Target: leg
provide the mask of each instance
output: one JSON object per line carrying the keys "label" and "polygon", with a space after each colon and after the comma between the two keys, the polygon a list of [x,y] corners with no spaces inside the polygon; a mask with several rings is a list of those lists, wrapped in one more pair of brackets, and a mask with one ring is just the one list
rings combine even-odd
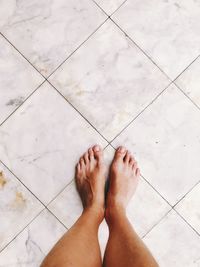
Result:
{"label": "leg", "polygon": [[116,151],[110,172],[110,185],[107,197],[106,210],[106,221],[107,221],[110,233],[104,259],[104,266],[109,267],[114,267],[118,266],[123,267],[157,267],[158,265],[149,251],[133,229],[126,216],[126,207],[137,186],[139,175],[139,170],[135,160],[125,148],[121,147]]}
{"label": "leg", "polygon": [[41,267],[83,267],[98,267],[102,266],[102,262],[98,239],[98,228],[104,217],[104,204],[105,168],[103,162],[103,153],[99,145],[89,149],[81,158],[76,168],[76,181],[77,189],[80,195],[83,205],[83,212],[81,216],[68,232],[64,235],[51,251],[42,264]]}

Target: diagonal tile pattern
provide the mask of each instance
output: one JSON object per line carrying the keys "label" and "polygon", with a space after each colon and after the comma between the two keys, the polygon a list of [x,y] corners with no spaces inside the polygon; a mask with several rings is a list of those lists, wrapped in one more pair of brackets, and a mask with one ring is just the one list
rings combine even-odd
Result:
{"label": "diagonal tile pattern", "polygon": [[26,97],[30,94],[41,84],[44,79],[33,68],[9,43],[0,35],[0,124],[24,101]]}
{"label": "diagonal tile pattern", "polygon": [[129,147],[136,155],[141,165],[142,173],[144,176],[161,194],[171,205],[175,205],[178,200],[182,197],[199,181],[200,177],[199,159],[200,153],[200,111],[174,86],[170,86],[158,99],[135,120],[113,143],[116,146],[122,143]]}
{"label": "diagonal tile pattern", "polygon": [[40,265],[45,256],[49,251],[52,247],[66,231],[65,227],[60,223],[59,223],[57,219],[46,210],[41,212],[38,217],[34,219],[32,223],[23,231],[22,231],[12,243],[8,245],[4,251],[0,255],[0,267],[7,266],[19,267],[24,266],[35,267]]}
{"label": "diagonal tile pattern", "polygon": [[185,219],[189,223],[194,227],[196,231],[200,234],[200,211],[199,207],[200,201],[200,184],[199,184],[195,186],[192,191],[181,200],[175,208]]}
{"label": "diagonal tile pattern", "polygon": [[[20,107],[17,111],[0,129],[0,158],[45,205],[63,189],[74,177],[74,166],[77,160],[77,156],[84,152],[87,147],[96,143],[101,143],[104,147],[108,143],[59,95],[47,82],[46,82],[35,94],[31,96],[25,104]],[[44,186],[48,186],[48,190],[44,190]]]}
{"label": "diagonal tile pattern", "polygon": [[200,6],[199,1],[175,0],[154,0],[150,1],[146,0],[142,1],[138,0],[127,0],[120,10],[114,14],[113,18],[140,47],[148,54],[171,79],[173,79],[183,71],[200,53],[199,40],[200,42],[200,33],[199,20]]}
{"label": "diagonal tile pattern", "polygon": [[[92,37],[86,44],[82,47],[64,64],[57,71],[50,79],[56,88],[102,133],[108,140],[112,140],[124,127],[164,89],[170,82],[156,66],[152,64],[144,54],[109,20]],[[87,60],[87,66],[85,63]]]}
{"label": "diagonal tile pattern", "polygon": [[200,237],[194,232],[192,230],[174,211],[172,211],[144,238],[145,243],[148,245],[157,259],[160,266],[167,266],[180,267],[185,266],[196,267],[200,266],[200,260],[199,256],[200,246]]}
{"label": "diagonal tile pattern", "polygon": [[125,1],[126,0],[93,0],[109,15],[110,15],[118,9]]}
{"label": "diagonal tile pattern", "polygon": [[[142,175],[138,189],[128,208],[128,217],[134,228],[152,250],[162,267],[200,267],[200,235],[199,194],[200,170],[199,166],[200,146],[200,99],[199,78],[200,30],[199,23],[200,4],[196,1],[154,0],[150,1],[128,0],[42,0],[24,1],[1,0],[0,9],[0,162],[0,198],[0,267],[38,267],[46,254],[56,242],[76,220],[82,211],[80,200],[74,186],[74,166],[80,156],[90,146],[98,142],[104,148],[106,163],[108,169],[116,147],[125,144],[135,155],[142,170]],[[99,229],[99,240],[103,256],[108,236],[108,228],[104,220]]]}
{"label": "diagonal tile pattern", "polygon": [[200,107],[200,58],[199,58],[190,66],[177,78],[175,82],[188,96],[189,97]]}
{"label": "diagonal tile pattern", "polygon": [[15,237],[15,235],[19,233],[23,228],[27,226],[32,219],[43,209],[43,205],[19,182],[9,170],[0,163],[0,226],[1,224],[0,231],[0,250]]}
{"label": "diagonal tile pattern", "polygon": [[77,49],[77,47],[89,37],[106,18],[106,15],[101,10],[97,8],[93,1],[89,0],[43,0],[23,1],[21,0],[16,2],[14,1],[4,1],[0,9],[5,10],[9,4],[12,12],[7,18],[5,15],[5,20],[1,21],[0,30],[20,51],[44,76],[48,76],[53,71],[73,52]]}

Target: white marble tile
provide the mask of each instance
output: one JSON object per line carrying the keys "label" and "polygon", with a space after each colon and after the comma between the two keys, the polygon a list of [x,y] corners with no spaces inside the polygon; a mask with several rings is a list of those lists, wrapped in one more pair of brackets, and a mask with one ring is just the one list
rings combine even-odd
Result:
{"label": "white marble tile", "polygon": [[112,140],[131,120],[161,92],[170,82],[133,43],[121,32],[117,26],[108,20],[87,42],[84,46],[83,46],[59,68],[51,78],[51,81],[60,92],[71,102],[75,105],[78,109],[108,140]]}
{"label": "white marble tile", "polygon": [[15,267],[39,267],[44,258],[55,244],[62,236],[67,230],[65,228],[57,219],[46,210],[44,210],[27,228],[17,236],[15,240],[6,247],[0,254],[0,267],[6,267],[4,266]]}
{"label": "white marble tile", "polygon": [[8,244],[31,220],[43,209],[43,205],[18,181],[9,171],[9,170],[0,163],[0,250]]}
{"label": "white marble tile", "polygon": [[89,37],[106,18],[106,15],[96,5],[92,0],[40,0],[27,1],[21,0],[19,1],[3,1],[1,7],[2,13],[7,12],[9,7],[9,11],[7,16],[5,15],[0,19],[0,30],[32,63],[43,75],[47,76],[61,63],[84,41]]}
{"label": "white marble tile", "polygon": [[175,82],[196,104],[200,107],[200,58],[198,58],[186,71],[181,74]]}
{"label": "white marble tile", "polygon": [[109,15],[110,15],[114,12],[122,5],[125,0],[93,0]]}
{"label": "white marble tile", "polygon": [[200,175],[199,161],[200,151],[200,113],[197,107],[188,100],[186,96],[175,86],[170,86],[163,94],[136,119],[118,138],[114,140],[113,145],[117,146],[124,143],[131,151],[135,153],[141,167],[141,171],[144,176],[159,192],[167,200],[173,205],[182,197],[198,182]]}
{"label": "white marble tile", "polygon": [[23,102],[26,97],[41,84],[44,79],[16,50],[0,35],[0,124]]}
{"label": "white marble tile", "polygon": [[200,235],[200,184],[199,184],[195,186],[192,191],[189,192],[178,204],[175,208],[187,221],[187,222],[191,224],[191,225]]}
{"label": "white marble tile", "polygon": [[173,79],[185,69],[200,53],[200,48],[199,44],[200,40],[200,28],[199,23],[200,5],[199,1],[177,0],[133,0],[135,1],[128,0],[113,16],[114,21],[122,27],[127,33],[161,68],[163,70]]}
{"label": "white marble tile", "polygon": [[[142,236],[148,232],[170,209],[170,207],[149,185],[141,178],[138,189],[136,194],[131,201],[128,207],[127,212],[129,219],[140,236]],[[66,227],[70,228],[82,213],[82,205],[80,199],[76,190],[75,183],[73,182],[67,186],[65,190],[49,205],[49,209],[66,225]],[[107,242],[108,236],[108,229],[105,220],[100,228],[99,232],[99,236],[102,254],[103,254]],[[108,167],[112,159],[113,153],[113,149],[109,147],[105,149],[106,163]]]}
{"label": "white marble tile", "polygon": [[200,267],[200,259],[199,255],[200,247],[200,238],[180,217],[173,211],[171,211],[145,238],[144,239],[145,242],[150,249],[157,260],[158,260],[159,266],[166,267],[172,266],[175,267]]}
{"label": "white marble tile", "polygon": [[90,146],[98,143],[104,147],[107,143],[66,101],[55,89],[45,82],[33,95],[4,123],[0,129],[0,158],[26,185],[42,202],[46,204],[62,190],[74,177],[74,167],[80,155]]}

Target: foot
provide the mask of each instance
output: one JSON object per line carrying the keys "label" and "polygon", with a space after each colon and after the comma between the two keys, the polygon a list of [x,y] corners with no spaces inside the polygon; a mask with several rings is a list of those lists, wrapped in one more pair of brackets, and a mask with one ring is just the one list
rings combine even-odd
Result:
{"label": "foot", "polygon": [[75,176],[77,189],[81,198],[84,210],[91,210],[93,211],[103,218],[104,216],[104,210],[105,206],[104,203],[105,173],[105,166],[103,160],[103,152],[100,146],[96,145],[88,150],[80,159],[76,167],[76,174]]}
{"label": "foot", "polygon": [[137,163],[134,157],[123,147],[119,147],[116,152],[110,169],[109,186],[109,190],[107,195],[106,208],[106,216],[108,216],[112,213],[114,213],[119,210],[125,212],[128,203],[132,197],[135,192],[137,187],[140,174],[140,171],[138,167]]}

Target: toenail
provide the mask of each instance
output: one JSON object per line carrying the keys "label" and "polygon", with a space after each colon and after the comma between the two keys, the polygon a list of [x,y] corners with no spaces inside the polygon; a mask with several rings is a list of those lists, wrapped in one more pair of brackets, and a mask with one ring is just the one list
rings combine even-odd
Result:
{"label": "toenail", "polygon": [[121,146],[122,147],[119,147],[118,151],[122,153],[126,152],[125,151],[125,148]]}
{"label": "toenail", "polygon": [[100,149],[99,145],[95,145],[94,148],[95,153],[96,152],[100,151]]}

